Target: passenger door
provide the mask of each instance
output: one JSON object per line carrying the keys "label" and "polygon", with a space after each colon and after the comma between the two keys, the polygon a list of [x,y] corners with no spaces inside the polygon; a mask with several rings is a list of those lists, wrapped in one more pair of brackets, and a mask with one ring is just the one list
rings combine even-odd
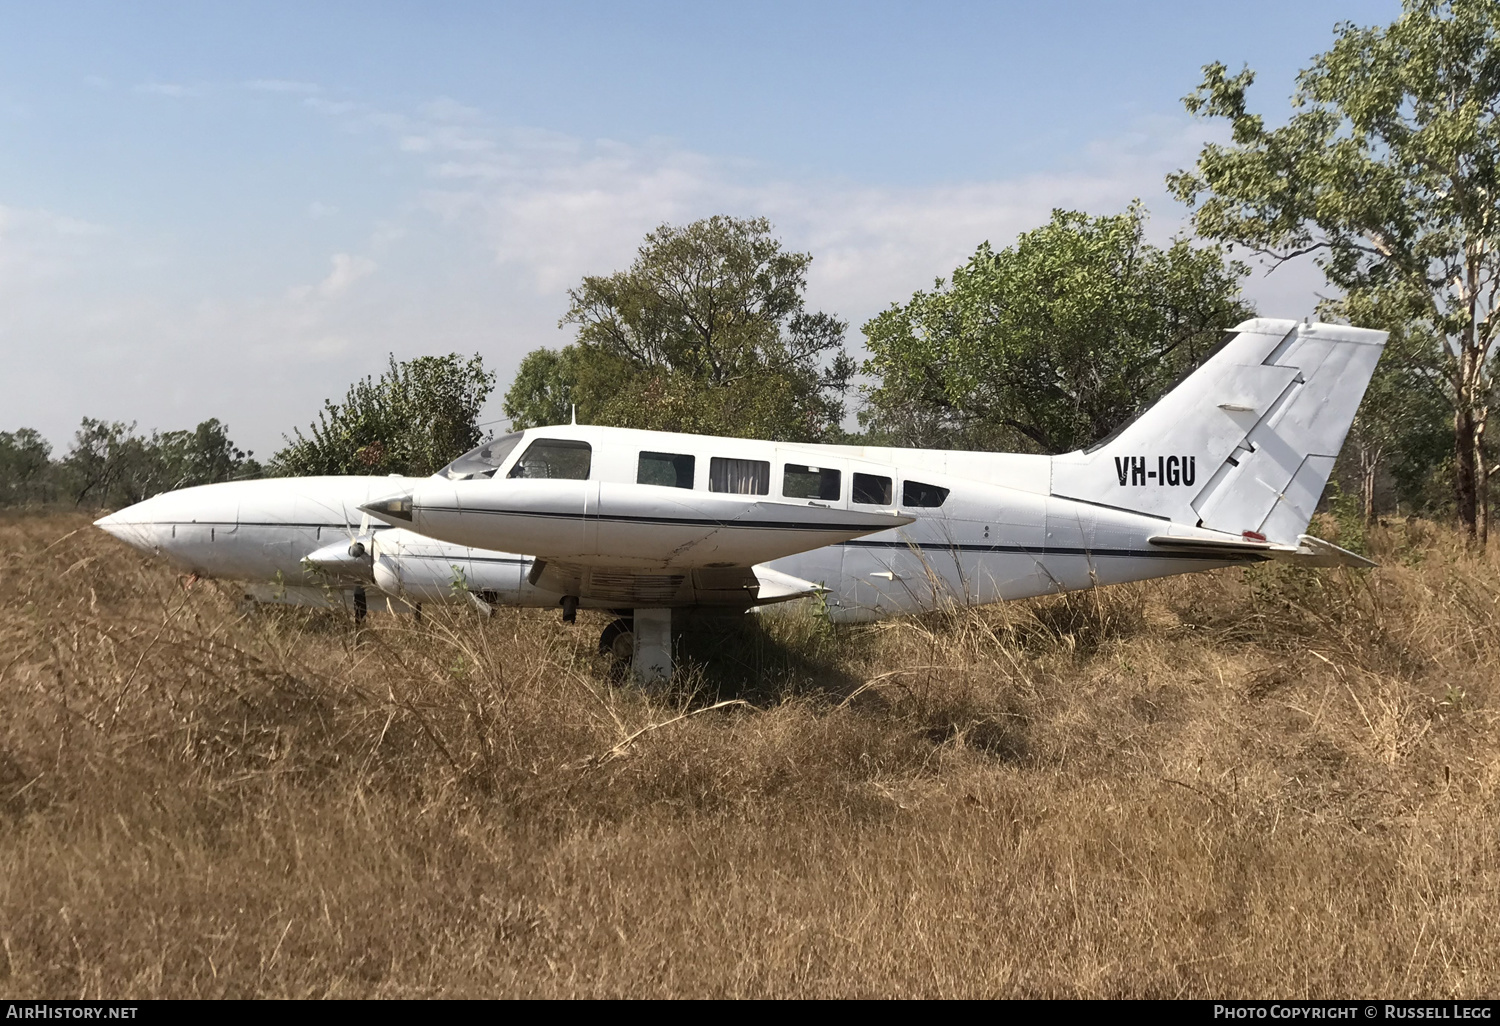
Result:
{"label": "passenger door", "polygon": [[[929,606],[932,590],[922,553],[912,545],[912,525],[850,541],[844,545],[839,604],[852,619],[868,619],[916,611]],[[846,462],[849,479],[846,495],[848,508],[861,511],[896,510],[900,507],[901,476],[896,468],[887,465],[851,460]]]}

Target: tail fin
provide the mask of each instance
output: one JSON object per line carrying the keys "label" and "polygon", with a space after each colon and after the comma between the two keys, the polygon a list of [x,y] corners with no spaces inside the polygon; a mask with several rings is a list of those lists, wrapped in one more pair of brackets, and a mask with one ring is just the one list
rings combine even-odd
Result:
{"label": "tail fin", "polygon": [[1111,438],[1089,450],[1052,458],[1052,494],[1170,519],[1178,523],[1296,546],[1317,504],[1385,343],[1385,332],[1329,324],[1260,319],[1243,322],[1221,348],[1161,400]]}

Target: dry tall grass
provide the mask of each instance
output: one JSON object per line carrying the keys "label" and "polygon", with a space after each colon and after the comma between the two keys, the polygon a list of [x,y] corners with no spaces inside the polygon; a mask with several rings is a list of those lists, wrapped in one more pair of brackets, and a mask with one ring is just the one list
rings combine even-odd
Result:
{"label": "dry tall grass", "polygon": [[717,657],[665,696],[612,687],[592,654],[599,623],[561,624],[556,614],[435,612],[424,622],[375,617],[357,645],[348,619],[332,613],[238,612],[231,588],[182,588],[170,569],[129,552],[73,515],[0,519],[0,991],[15,996],[1085,995],[1090,996],[1496,995],[1500,911],[1499,574],[1444,531],[1413,524],[1372,540],[1383,568],[1367,573],[1259,567],[866,628],[831,629],[812,616],[702,630],[688,646]]}

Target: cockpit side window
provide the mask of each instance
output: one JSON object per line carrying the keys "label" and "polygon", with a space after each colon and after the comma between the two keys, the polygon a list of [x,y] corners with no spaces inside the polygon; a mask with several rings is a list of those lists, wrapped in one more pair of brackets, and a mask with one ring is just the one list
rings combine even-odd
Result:
{"label": "cockpit side window", "polygon": [[941,507],[950,493],[950,489],[907,479],[903,484],[902,505],[907,507],[926,508]]}
{"label": "cockpit side window", "polygon": [[591,465],[591,446],[586,442],[573,440],[541,438],[535,441],[528,447],[507,476],[514,478],[584,480],[588,479]]}
{"label": "cockpit side window", "polygon": [[459,457],[442,470],[438,475],[453,480],[461,480],[491,478],[523,438],[522,433],[516,432],[492,439]]}

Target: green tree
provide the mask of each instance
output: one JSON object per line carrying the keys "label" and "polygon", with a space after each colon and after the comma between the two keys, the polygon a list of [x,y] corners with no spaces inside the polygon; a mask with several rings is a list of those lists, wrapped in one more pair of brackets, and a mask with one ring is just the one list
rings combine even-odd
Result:
{"label": "green tree", "polygon": [[565,418],[564,409],[576,402],[579,422],[790,440],[816,440],[836,432],[844,411],[842,399],[856,366],[843,347],[845,323],[826,313],[806,311],[804,299],[810,255],[784,251],[767,220],[716,216],[681,227],[665,225],[648,234],[631,268],[608,276],[589,276],[569,292],[570,307],[560,324],[578,325],[576,343],[557,354],[531,353],[504,402],[517,427]]}
{"label": "green tree", "polygon": [[190,486],[260,476],[260,465],[230,441],[225,426],[215,418],[201,423],[192,431],[155,432],[148,437],[136,435],[134,423],[108,422],[84,417],[71,450],[54,469],[76,505],[88,500],[93,506],[116,507],[132,504],[162,492]]}
{"label": "green tree", "polygon": [[560,350],[538,348],[523,358],[514,380],[503,401],[503,411],[514,429],[521,430],[531,427],[569,423],[572,417],[573,407],[576,402],[575,387],[580,371],[578,364],[584,352],[575,344]]}
{"label": "green tree", "polygon": [[275,474],[291,476],[404,473],[418,476],[431,474],[483,440],[478,422],[479,411],[494,387],[495,375],[486,370],[479,354],[465,361],[458,353],[444,356],[426,356],[399,363],[390,355],[388,370],[377,380],[367,377],[351,386],[342,404],[327,400],[308,436],[297,430],[286,446],[274,455],[271,466]]}
{"label": "green tree", "polygon": [[50,496],[51,445],[35,430],[23,427],[14,432],[0,432],[0,506],[47,500]]}
{"label": "green tree", "polygon": [[1056,210],[1048,224],[1022,235],[1014,246],[995,253],[987,242],[949,279],[880,314],[863,326],[871,356],[863,369],[876,379],[860,418],[874,438],[894,444],[944,447],[959,446],[1055,453],[1076,449],[1101,438],[1157,398],[1184,371],[1200,362],[1227,328],[1254,314],[1240,298],[1239,281],[1248,271],[1241,263],[1226,263],[1218,247],[1194,247],[1180,239],[1164,250],[1143,241],[1144,211],[1134,203],[1124,214],[1093,218],[1083,213]]}
{"label": "green tree", "polygon": [[251,453],[237,448],[229,438],[226,426],[215,418],[211,418],[190,431],[183,430],[155,433],[143,445],[148,463],[154,465],[154,472],[168,490],[196,485],[259,477],[262,469]]}
{"label": "green tree", "polygon": [[1192,113],[1229,120],[1233,142],[1205,146],[1194,170],[1169,176],[1171,190],[1195,208],[1195,228],[1205,237],[1241,245],[1279,261],[1314,253],[1326,277],[1354,303],[1416,305],[1410,324],[1422,324],[1434,344],[1452,417],[1453,478],[1458,516],[1482,544],[1487,533],[1487,468],[1484,435],[1493,390],[1496,295],[1500,284],[1500,124],[1500,50],[1495,46],[1500,10],[1494,0],[1405,0],[1401,17],[1384,29],[1338,25],[1334,45],[1300,74],[1289,121],[1274,130],[1248,111],[1246,94],[1254,75],[1248,68],[1230,76],[1222,64],[1207,65],[1202,86],[1184,101]]}
{"label": "green tree", "polygon": [[62,462],[62,471],[75,504],[81,505],[87,498],[97,507],[128,504],[146,496],[137,496],[138,489],[130,487],[130,480],[138,476],[134,466],[142,441],[134,435],[135,423],[109,422],[85,417],[75,435],[74,445]]}
{"label": "green tree", "polygon": [[1377,484],[1383,472],[1394,482],[1397,498],[1414,508],[1432,508],[1434,477],[1451,470],[1451,459],[1444,458],[1452,449],[1452,407],[1445,393],[1445,374],[1439,358],[1443,346],[1422,314],[1423,299],[1390,290],[1374,295],[1364,293],[1320,304],[1320,317],[1388,330],[1389,339],[1349,433],[1335,476],[1341,479],[1356,478],[1365,522],[1373,522],[1377,512]]}

